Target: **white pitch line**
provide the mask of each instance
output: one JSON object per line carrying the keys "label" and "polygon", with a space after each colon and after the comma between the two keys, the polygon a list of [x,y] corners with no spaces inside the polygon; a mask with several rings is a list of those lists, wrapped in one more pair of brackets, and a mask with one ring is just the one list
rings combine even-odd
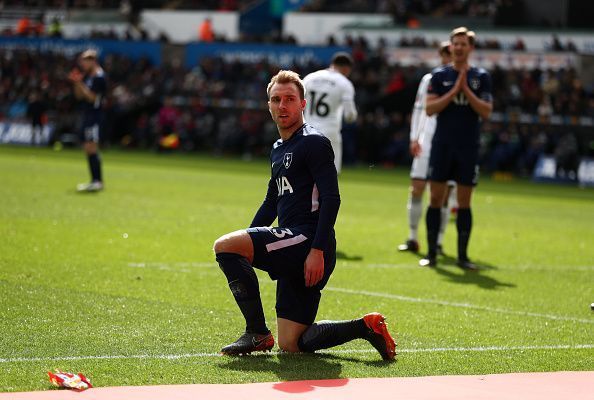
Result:
{"label": "white pitch line", "polygon": [[[411,297],[387,293],[383,293],[355,290],[328,286],[325,290],[357,295],[361,295],[386,298],[409,302],[432,304],[493,312],[504,314],[526,316],[563,321],[569,321],[581,323],[594,324],[594,319],[585,319],[549,314],[513,310],[476,305],[468,303],[452,302],[442,300]],[[134,268],[147,268],[167,271],[188,273],[193,272],[186,267],[198,268],[212,268],[218,264],[210,262],[175,262],[171,263],[157,262],[129,262],[128,266]],[[362,264],[371,267],[387,268],[389,266],[402,268],[407,266],[404,264]],[[262,284],[273,283],[269,281],[263,281]],[[587,266],[583,268],[591,268]]]}
{"label": "white pitch line", "polygon": [[[576,272],[585,272],[594,271],[594,266],[590,265],[572,266],[561,267],[545,266],[515,265],[508,265],[504,267],[498,267],[494,269],[498,271],[515,272],[560,272],[560,273],[569,271]],[[418,266],[415,262],[405,263],[366,263],[357,261],[341,260],[337,260],[337,268],[363,268],[394,269],[411,269],[422,271],[423,269]]]}
{"label": "white pitch line", "polygon": [[[216,267],[218,263],[212,262],[128,262],[127,265],[133,268],[147,268],[176,271],[179,272],[179,268],[207,268]],[[366,263],[355,261],[337,260],[337,268],[359,268],[398,269],[422,270],[415,263]],[[516,272],[520,271],[525,272],[535,271],[544,272],[563,272],[570,271],[585,272],[594,271],[594,266],[583,265],[583,266],[558,267],[544,266],[525,266],[508,266],[505,268],[498,268],[498,270],[512,271]],[[187,269],[182,272],[189,272]]]}
{"label": "white pitch line", "polygon": [[476,305],[467,303],[452,302],[441,300],[411,297],[387,293],[382,293],[359,290],[355,290],[335,287],[326,287],[324,290],[350,294],[386,298],[409,302],[432,304],[478,310],[493,312],[505,314],[518,315],[542,318],[554,320],[563,320],[583,323],[594,324],[594,319],[583,319],[571,317],[548,314],[512,310]]}
{"label": "white pitch line", "polygon": [[[27,358],[23,357],[15,358],[0,358],[0,363],[33,362],[56,361],[108,360],[129,359],[153,359],[174,360],[192,358],[201,358],[222,357],[221,353],[188,353],[184,354],[148,354],[126,355],[107,355],[85,356],[43,357],[35,357]],[[580,344],[576,345],[557,345],[507,346],[458,347],[421,348],[405,349],[397,349],[397,353],[426,353],[449,352],[495,352],[518,351],[541,350],[573,350],[594,349],[594,344]],[[376,353],[375,349],[345,349],[343,350],[335,349],[333,350],[323,350],[318,353],[339,354],[355,354]],[[280,352],[274,351],[270,354],[277,354]]]}

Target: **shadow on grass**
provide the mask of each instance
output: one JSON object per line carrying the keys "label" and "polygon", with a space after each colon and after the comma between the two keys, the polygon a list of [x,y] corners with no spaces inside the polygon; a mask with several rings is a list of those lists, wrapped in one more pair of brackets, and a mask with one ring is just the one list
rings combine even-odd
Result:
{"label": "shadow on grass", "polygon": [[501,282],[493,278],[482,274],[482,271],[497,269],[497,267],[480,261],[475,262],[479,269],[478,271],[463,270],[456,265],[457,259],[449,256],[442,256],[438,259],[438,263],[437,267],[433,268],[438,274],[445,277],[451,282],[465,284],[474,284],[484,289],[495,290],[502,287],[515,288],[516,284]]}
{"label": "shadow on grass", "polygon": [[[317,387],[334,387],[343,386],[348,383],[348,379],[341,378],[342,362],[356,362],[370,366],[383,367],[388,367],[393,364],[381,360],[369,361],[342,355],[328,354],[302,354],[279,353],[275,356],[263,354],[244,357],[233,357],[219,367],[244,372],[253,372],[270,371],[276,375],[281,382],[274,385],[274,389],[289,393],[302,393],[312,391]],[[323,380],[323,382],[312,382],[312,380]]]}
{"label": "shadow on grass", "polygon": [[349,255],[341,251],[337,250],[336,252],[336,256],[337,260],[352,261],[362,261],[363,259],[363,257],[359,255]]}

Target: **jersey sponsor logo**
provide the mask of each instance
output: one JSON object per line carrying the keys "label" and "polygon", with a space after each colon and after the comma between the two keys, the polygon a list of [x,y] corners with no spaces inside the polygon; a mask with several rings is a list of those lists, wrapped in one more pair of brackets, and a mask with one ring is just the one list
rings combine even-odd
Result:
{"label": "jersey sponsor logo", "polygon": [[475,90],[479,89],[480,85],[480,80],[477,78],[472,78],[469,83],[471,88],[474,90]]}
{"label": "jersey sponsor logo", "polygon": [[453,85],[454,82],[452,81],[443,81],[442,83],[444,87],[448,87]]}
{"label": "jersey sponsor logo", "polygon": [[276,181],[278,193],[278,197],[279,197],[285,194],[285,192],[291,193],[295,192],[294,191],[291,185],[288,180],[285,176],[281,176],[283,177],[276,178]]}
{"label": "jersey sponsor logo", "polygon": [[289,168],[292,162],[292,153],[285,153],[283,159],[283,164],[287,170]]}

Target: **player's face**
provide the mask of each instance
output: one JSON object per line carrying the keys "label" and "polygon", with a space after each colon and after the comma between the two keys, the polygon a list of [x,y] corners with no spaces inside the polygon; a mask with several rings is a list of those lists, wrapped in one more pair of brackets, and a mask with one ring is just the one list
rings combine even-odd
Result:
{"label": "player's face", "polygon": [[446,52],[443,52],[440,54],[441,58],[441,64],[444,65],[451,63],[452,59],[450,54]]}
{"label": "player's face", "polygon": [[473,48],[470,44],[468,36],[462,35],[457,35],[452,38],[452,43],[450,48],[452,56],[452,60],[456,63],[463,63],[467,62],[469,55]]}
{"label": "player's face", "polygon": [[301,99],[299,90],[295,83],[276,83],[271,87],[268,104],[271,115],[273,120],[281,131],[296,129],[303,124],[303,113],[306,103],[305,99]]}
{"label": "player's face", "polygon": [[79,65],[81,69],[84,73],[89,73],[93,67],[94,63],[93,59],[87,58],[83,58],[79,60]]}

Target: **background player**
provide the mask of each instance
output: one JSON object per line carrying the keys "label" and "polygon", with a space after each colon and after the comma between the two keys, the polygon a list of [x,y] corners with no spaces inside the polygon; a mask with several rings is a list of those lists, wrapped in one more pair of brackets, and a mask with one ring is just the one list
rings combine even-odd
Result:
{"label": "background player", "polygon": [[98,63],[96,50],[86,50],[79,57],[79,69],[73,69],[69,75],[69,79],[73,85],[75,97],[81,101],[82,105],[82,122],[80,133],[84,150],[87,156],[91,177],[91,182],[80,184],[76,187],[80,191],[98,191],[103,189],[103,184],[101,166],[101,161],[98,150],[102,117],[102,104],[107,88],[104,71]]}
{"label": "background player", "polygon": [[358,116],[354,100],[355,94],[354,86],[348,79],[353,67],[353,61],[350,55],[344,51],[334,54],[329,68],[310,73],[303,79],[308,100],[308,105],[305,110],[305,120],[320,131],[330,139],[335,156],[334,160],[337,172],[340,173],[342,164],[342,138],[341,131],[343,115],[347,122],[354,122]]}
{"label": "background player", "polygon": [[[436,116],[429,117],[426,113],[425,106],[427,91],[432,74],[428,73],[422,77],[418,88],[411,120],[410,143],[410,151],[414,158],[410,172],[411,183],[407,206],[409,226],[409,236],[406,242],[398,246],[398,250],[415,252],[419,251],[418,236],[418,224],[423,211],[422,198],[425,190],[431,145],[436,124]],[[438,252],[441,252],[441,245],[449,215],[447,204],[443,205],[441,215],[441,222],[437,242]],[[450,51],[450,41],[441,42],[439,50],[442,66],[449,64],[451,60]],[[450,191],[455,195],[455,190]]]}
{"label": "background player", "polygon": [[440,210],[446,189],[446,180],[453,179],[457,184],[458,211],[456,222],[458,234],[458,266],[467,269],[477,269],[475,265],[468,259],[467,251],[472,225],[472,215],[470,207],[472,191],[478,180],[478,161],[480,119],[488,119],[492,110],[491,79],[486,70],[469,66],[468,59],[474,47],[475,34],[464,27],[453,29],[450,35],[451,49],[453,64],[434,71],[429,85],[426,109],[428,115],[438,114],[436,127],[430,157],[429,174],[431,198],[426,217],[428,248],[428,256],[420,261],[421,266],[436,266],[437,238],[440,222]]}
{"label": "background player", "polygon": [[[257,212],[249,229],[232,232],[217,239],[214,246],[217,261],[227,279],[232,293],[246,321],[246,331],[237,341],[221,349],[222,353],[232,355],[270,350],[274,344],[274,339],[265,322],[258,281],[254,267],[267,271],[273,280],[277,280],[276,305],[279,347],[286,352],[309,352],[334,346],[359,338],[368,340],[380,353],[384,359],[393,359],[395,355],[395,344],[388,331],[382,315],[378,313],[367,314],[362,318],[349,321],[326,321],[314,323],[323,288],[326,284],[334,268],[336,260],[336,242],[333,228],[340,205],[338,182],[330,141],[310,125],[304,124],[303,111],[306,107],[305,90],[297,73],[290,71],[280,71],[267,86],[269,110],[281,137],[274,145],[271,154],[271,175],[265,200]],[[278,216],[279,227],[269,228]]]}

